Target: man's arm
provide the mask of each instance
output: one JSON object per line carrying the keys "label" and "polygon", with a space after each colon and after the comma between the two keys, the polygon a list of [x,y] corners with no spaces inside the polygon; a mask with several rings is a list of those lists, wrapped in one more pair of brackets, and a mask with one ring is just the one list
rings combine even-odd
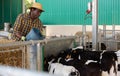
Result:
{"label": "man's arm", "polygon": [[22,14],[20,14],[17,18],[14,24],[13,30],[13,34],[19,38],[23,37],[22,36],[21,29],[22,31],[22,23],[23,17],[22,19]]}

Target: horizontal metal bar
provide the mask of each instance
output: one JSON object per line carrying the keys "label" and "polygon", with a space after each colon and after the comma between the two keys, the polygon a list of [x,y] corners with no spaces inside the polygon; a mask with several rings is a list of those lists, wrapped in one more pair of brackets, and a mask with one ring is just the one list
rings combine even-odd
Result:
{"label": "horizontal metal bar", "polygon": [[36,40],[24,41],[20,41],[12,42],[4,44],[0,44],[0,48],[3,47],[1,48],[6,47],[19,46],[23,46],[28,45],[40,43],[43,44],[47,44],[45,43],[50,42],[60,40],[68,40],[69,39],[73,40],[77,37],[73,36],[69,36],[65,37],[53,38],[41,40]]}
{"label": "horizontal metal bar", "polygon": [[104,42],[120,42],[120,40],[101,40]]}
{"label": "horizontal metal bar", "polygon": [[120,31],[120,30],[104,30],[100,29],[100,31]]}

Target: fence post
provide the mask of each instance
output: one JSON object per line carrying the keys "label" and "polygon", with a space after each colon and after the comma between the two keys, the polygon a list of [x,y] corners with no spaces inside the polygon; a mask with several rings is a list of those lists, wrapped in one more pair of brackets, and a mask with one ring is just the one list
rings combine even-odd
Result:
{"label": "fence post", "polygon": [[27,56],[29,67],[30,70],[37,70],[37,64],[36,66],[37,62],[37,59],[36,61],[37,57],[37,45],[35,44],[31,45],[28,45],[27,48]]}
{"label": "fence post", "polygon": [[43,51],[44,53],[43,47],[44,46],[40,43],[37,43],[37,70],[39,71],[43,71],[43,62],[44,54]]}

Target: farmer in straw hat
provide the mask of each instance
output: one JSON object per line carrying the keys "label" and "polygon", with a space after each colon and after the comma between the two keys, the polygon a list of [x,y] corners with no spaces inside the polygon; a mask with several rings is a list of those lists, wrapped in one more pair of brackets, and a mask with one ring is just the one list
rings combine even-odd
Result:
{"label": "farmer in straw hat", "polygon": [[16,41],[25,40],[26,35],[30,32],[32,28],[37,28],[41,33],[43,31],[43,27],[42,23],[39,18],[39,16],[40,16],[43,11],[44,13],[44,11],[41,4],[39,3],[33,3],[33,4],[30,8],[29,7],[30,11],[29,13],[26,13],[18,15],[18,16],[14,24],[13,30],[12,39]]}

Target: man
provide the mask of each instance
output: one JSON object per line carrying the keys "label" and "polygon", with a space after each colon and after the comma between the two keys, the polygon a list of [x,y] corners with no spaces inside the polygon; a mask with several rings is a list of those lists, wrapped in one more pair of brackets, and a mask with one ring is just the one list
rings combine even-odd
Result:
{"label": "man", "polygon": [[14,24],[13,30],[12,39],[16,41],[20,41],[20,40],[25,38],[23,37],[27,37],[25,36],[32,30],[30,29],[36,28],[40,30],[40,32],[44,31],[42,30],[43,26],[39,18],[39,16],[40,16],[42,12],[44,12],[43,8],[42,10],[42,5],[39,3],[33,3],[33,4],[30,8],[29,7],[30,11],[29,13],[20,14],[17,18]]}

